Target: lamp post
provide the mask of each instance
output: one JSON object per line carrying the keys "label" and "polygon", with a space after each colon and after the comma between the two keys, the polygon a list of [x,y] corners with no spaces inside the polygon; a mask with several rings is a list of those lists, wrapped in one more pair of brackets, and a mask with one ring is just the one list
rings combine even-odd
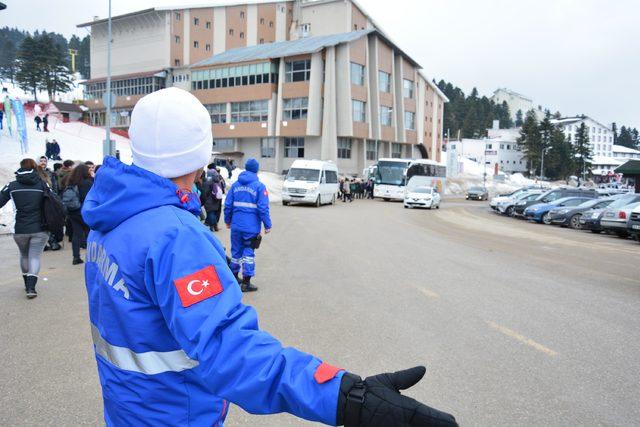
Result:
{"label": "lamp post", "polygon": [[541,152],[541,163],[540,178],[543,179],[544,177],[544,157],[546,152],[552,148],[554,148],[552,146],[548,146],[548,147],[542,149]]}
{"label": "lamp post", "polygon": [[106,98],[105,127],[106,137],[103,148],[103,152],[104,156],[113,156],[115,153],[114,147],[110,135],[111,131],[110,127],[111,121],[111,108],[113,100],[112,101],[111,84],[111,54],[112,32],[111,5],[111,0],[108,0],[108,21],[107,25],[108,29],[107,42],[107,70],[106,91],[107,95]]}

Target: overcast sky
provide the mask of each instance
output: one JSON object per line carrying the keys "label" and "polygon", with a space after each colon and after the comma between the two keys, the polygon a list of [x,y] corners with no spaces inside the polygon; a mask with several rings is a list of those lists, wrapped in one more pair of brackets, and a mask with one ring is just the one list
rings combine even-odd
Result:
{"label": "overcast sky", "polygon": [[[584,113],[606,124],[614,121],[640,128],[640,0],[360,0],[360,4],[395,42],[422,65],[426,74],[437,79],[445,79],[460,87],[468,94],[475,85],[481,94],[489,96],[497,87],[506,87],[532,98],[535,103],[567,115]],[[3,0],[9,8],[0,13],[0,26],[7,25],[29,30],[39,29],[83,36],[87,30],[75,28],[76,23],[90,21],[94,15],[106,17],[108,0]],[[189,2],[163,0],[112,0],[113,15],[156,6],[226,3],[204,0]]]}

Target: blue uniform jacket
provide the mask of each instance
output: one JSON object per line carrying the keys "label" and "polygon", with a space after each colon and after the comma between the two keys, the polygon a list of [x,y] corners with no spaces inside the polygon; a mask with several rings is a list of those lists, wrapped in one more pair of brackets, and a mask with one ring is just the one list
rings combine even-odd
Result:
{"label": "blue uniform jacket", "polygon": [[303,418],[335,425],[338,393],[342,372],[338,372],[325,382],[313,380],[321,361],[315,357],[292,348],[283,348],[280,342],[259,328],[255,310],[241,303],[241,292],[225,261],[225,253],[219,242],[196,218],[200,210],[198,198],[181,199],[177,194],[178,188],[169,180],[137,167],[125,165],[114,158],[106,157],[82,208],[83,217],[92,230],[88,238],[85,271],[91,327],[104,403],[105,424],[147,426],[170,425],[213,426],[221,425],[228,410],[228,402],[233,402],[249,412],[257,414],[288,412]]}
{"label": "blue uniform jacket", "polygon": [[265,229],[270,229],[272,225],[269,212],[269,204],[268,193],[264,184],[259,181],[257,174],[249,171],[244,171],[239,175],[238,179],[231,187],[226,197],[224,211],[225,224],[231,224],[232,229],[248,233],[257,234],[261,232],[261,225],[264,224]]}

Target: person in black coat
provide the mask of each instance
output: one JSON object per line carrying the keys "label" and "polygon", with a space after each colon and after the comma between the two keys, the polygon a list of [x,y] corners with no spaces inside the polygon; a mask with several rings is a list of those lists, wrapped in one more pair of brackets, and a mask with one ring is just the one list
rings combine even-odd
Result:
{"label": "person in black coat", "polygon": [[73,265],[81,264],[84,262],[80,257],[80,248],[83,241],[85,241],[89,232],[89,228],[84,221],[81,214],[81,208],[83,203],[93,184],[93,180],[90,174],[90,168],[85,164],[79,164],[71,171],[70,175],[66,181],[66,188],[72,187],[77,193],[81,205],[79,209],[68,211],[68,217],[71,223],[73,231],[72,236],[72,243]]}
{"label": "person in black coat", "polygon": [[218,225],[222,207],[222,196],[224,189],[222,182],[222,178],[215,169],[210,169],[207,173],[206,179],[203,184],[201,195],[201,202],[207,214],[205,221],[205,225],[209,226],[210,230],[215,231],[219,230]]}
{"label": "person in black coat", "polygon": [[49,132],[48,127],[48,122],[49,124],[48,117],[50,115],[46,114],[42,120],[43,126],[43,131],[45,132]]}
{"label": "person in black coat", "polygon": [[40,125],[42,121],[41,117],[40,116],[36,116],[34,119],[34,120],[36,124],[36,129],[37,131],[41,131]]}
{"label": "person in black coat", "polygon": [[0,190],[0,208],[4,206],[9,200],[13,200],[16,208],[15,219],[14,240],[19,248],[20,256],[20,265],[27,297],[31,299],[37,296],[36,287],[40,266],[40,258],[50,235],[43,227],[43,216],[42,209],[45,184],[38,173],[36,162],[32,159],[23,159],[20,163],[20,168],[16,173],[16,179]]}

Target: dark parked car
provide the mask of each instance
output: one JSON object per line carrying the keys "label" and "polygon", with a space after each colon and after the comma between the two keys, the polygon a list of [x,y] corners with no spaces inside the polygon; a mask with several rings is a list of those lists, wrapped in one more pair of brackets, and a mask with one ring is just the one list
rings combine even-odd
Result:
{"label": "dark parked car", "polygon": [[516,203],[514,207],[514,216],[522,217],[526,208],[538,203],[549,203],[561,198],[570,197],[577,197],[598,198],[598,193],[594,190],[586,190],[575,188],[557,188],[548,191],[531,200],[522,200]]}
{"label": "dark parked car", "polygon": [[526,209],[525,208],[524,215],[525,219],[531,220],[549,225],[551,221],[549,213],[553,209],[568,207],[567,208],[575,207],[589,200],[588,198],[584,197],[564,197],[548,203],[539,203],[532,205]]}
{"label": "dark parked car", "polygon": [[630,218],[628,224],[628,230],[629,234],[633,236],[640,243],[640,208],[635,208],[631,213]]}
{"label": "dark parked car", "polygon": [[603,215],[607,212],[618,209],[632,203],[640,201],[640,194],[626,194],[619,197],[605,208],[592,210],[584,212],[580,221],[582,229],[589,230],[594,233],[601,233],[603,229],[601,222]]}
{"label": "dark parked car", "polygon": [[466,195],[466,199],[471,200],[488,200],[489,195],[487,189],[483,187],[475,186],[477,187],[472,187],[468,190]]}
{"label": "dark parked car", "polygon": [[603,209],[617,199],[617,197],[607,197],[609,198],[593,199],[589,200],[575,207],[560,207],[552,209],[549,213],[549,218],[552,224],[559,225],[564,227],[567,226],[576,229],[582,229],[581,223],[580,223],[583,213],[597,209]]}

